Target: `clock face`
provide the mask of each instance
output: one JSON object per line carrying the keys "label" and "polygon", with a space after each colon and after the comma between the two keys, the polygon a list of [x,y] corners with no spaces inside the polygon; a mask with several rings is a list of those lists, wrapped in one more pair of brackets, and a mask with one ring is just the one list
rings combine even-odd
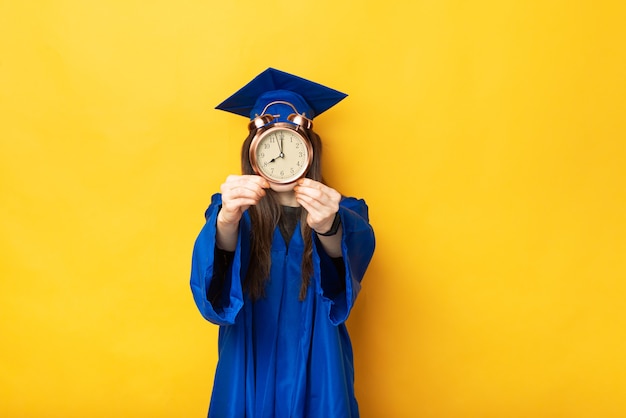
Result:
{"label": "clock face", "polygon": [[251,145],[250,152],[251,162],[253,167],[257,173],[273,183],[285,184],[293,182],[303,176],[308,169],[312,156],[312,150],[308,141],[293,129],[287,128],[273,127],[262,133],[260,137]]}

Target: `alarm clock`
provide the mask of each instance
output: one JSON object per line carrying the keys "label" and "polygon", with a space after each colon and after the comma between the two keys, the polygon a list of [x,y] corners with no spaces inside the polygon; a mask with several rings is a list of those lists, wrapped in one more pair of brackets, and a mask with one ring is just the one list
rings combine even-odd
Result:
{"label": "alarm clock", "polygon": [[[305,129],[312,129],[312,121],[299,113],[291,103],[280,101],[275,101],[266,106],[261,116],[256,116],[249,124],[249,131],[257,130],[251,142],[249,153],[249,157],[252,168],[256,173],[272,183],[279,184],[289,184],[306,175],[313,159],[313,150]],[[274,122],[274,116],[266,113],[267,108],[274,104],[285,104],[293,108],[295,112],[287,117],[288,122]]]}

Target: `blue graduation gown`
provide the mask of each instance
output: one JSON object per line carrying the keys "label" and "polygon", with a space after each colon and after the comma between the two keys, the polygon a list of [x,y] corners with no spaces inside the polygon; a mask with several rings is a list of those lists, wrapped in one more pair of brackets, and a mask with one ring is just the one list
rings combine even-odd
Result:
{"label": "blue graduation gown", "polygon": [[240,222],[238,245],[228,269],[218,298],[212,304],[208,295],[214,275],[216,221],[221,202],[221,194],[215,194],[205,214],[206,222],[195,243],[192,261],[191,288],[196,305],[205,319],[220,326],[218,343],[219,355],[208,417],[218,418],[359,417],[358,407],[354,392],[353,352],[345,323],[359,291],[361,281],[374,251],[374,234],[368,220],[368,210],[365,201],[343,197],[339,209],[342,225],[342,252],[345,274],[338,269],[316,239],[313,250],[314,272],[305,300],[299,301],[301,282],[301,262],[304,245],[298,224],[288,246],[277,227],[273,234],[270,276],[266,286],[266,297],[253,302],[241,288],[250,260],[250,217],[246,211]]}

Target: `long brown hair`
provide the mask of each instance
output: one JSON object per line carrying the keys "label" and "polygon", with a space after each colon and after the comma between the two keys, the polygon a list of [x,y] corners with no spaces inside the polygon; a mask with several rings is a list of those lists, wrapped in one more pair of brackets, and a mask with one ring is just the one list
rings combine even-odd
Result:
{"label": "long brown hair", "polygon": [[[281,207],[276,192],[268,189],[265,197],[261,199],[257,205],[251,206],[248,210],[251,220],[252,228],[251,237],[251,261],[244,282],[244,287],[253,301],[265,296],[265,285],[269,277],[271,260],[271,247],[273,235],[281,216]],[[302,235],[305,247],[301,264],[302,276],[302,282],[299,295],[299,300],[304,300],[313,270],[313,251],[312,232],[306,221],[307,213],[303,207],[301,213],[300,231]],[[320,137],[313,131],[309,129],[305,131],[311,143],[313,150],[313,161],[305,176],[322,183],[321,168],[321,157],[322,147]],[[249,159],[249,150],[251,142],[256,132],[253,130],[243,143],[241,155],[241,166],[243,174],[255,174]]]}

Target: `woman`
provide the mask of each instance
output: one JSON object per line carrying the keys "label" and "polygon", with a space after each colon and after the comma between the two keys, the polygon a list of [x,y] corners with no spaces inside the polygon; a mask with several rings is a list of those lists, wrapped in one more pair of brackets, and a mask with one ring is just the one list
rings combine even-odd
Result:
{"label": "woman", "polygon": [[[219,356],[208,417],[359,417],[358,407],[354,393],[354,374],[352,349],[345,323],[359,291],[361,281],[374,251],[374,233],[368,221],[368,210],[364,201],[346,197],[322,182],[320,165],[321,139],[309,128],[304,130],[313,150],[313,161],[305,176],[290,184],[276,184],[254,173],[249,156],[249,149],[256,132],[254,127],[242,147],[242,175],[230,175],[221,186],[221,193],[215,194],[205,214],[206,222],[195,243],[192,263],[191,286],[195,302],[205,319],[219,325]],[[263,111],[273,115],[273,123],[287,121],[288,105],[311,119],[344,98],[344,94],[298,77],[269,68],[217,108],[256,118]]]}

